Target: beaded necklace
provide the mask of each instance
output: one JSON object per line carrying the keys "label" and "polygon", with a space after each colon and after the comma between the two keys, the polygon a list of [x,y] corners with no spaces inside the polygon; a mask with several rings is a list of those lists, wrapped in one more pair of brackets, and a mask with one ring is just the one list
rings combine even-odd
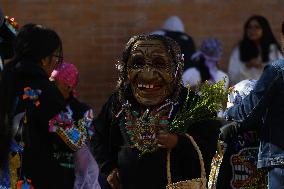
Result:
{"label": "beaded necklace", "polygon": [[[120,127],[122,130],[122,132],[126,134],[127,141],[131,148],[135,148],[139,150],[140,155],[147,153],[155,152],[158,148],[157,141],[157,135],[161,132],[168,132],[169,126],[169,122],[170,116],[169,116],[172,111],[169,107],[169,105],[174,105],[171,103],[167,103],[159,108],[151,111],[147,109],[144,111],[139,112],[135,110],[131,110],[130,105],[124,107],[124,111],[125,115],[120,120]],[[120,113],[123,111],[121,109]]]}

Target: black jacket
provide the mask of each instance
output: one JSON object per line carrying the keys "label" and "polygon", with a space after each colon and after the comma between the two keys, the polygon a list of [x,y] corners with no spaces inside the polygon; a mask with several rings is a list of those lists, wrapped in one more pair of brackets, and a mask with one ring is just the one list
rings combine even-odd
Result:
{"label": "black jacket", "polygon": [[[41,67],[38,66],[31,61],[23,61],[13,65],[8,65],[4,74],[3,79],[5,78],[4,84],[6,99],[5,105],[8,109],[10,120],[19,113],[26,111],[27,122],[24,125],[22,134],[25,144],[24,151],[22,155],[22,162],[21,177],[25,177],[31,179],[35,188],[45,189],[73,188],[74,178],[74,172],[60,166],[54,157],[55,146],[61,146],[66,149],[69,149],[67,147],[57,135],[56,133],[49,133],[49,120],[52,118],[62,110],[65,110],[66,104],[64,99],[60,92],[54,84],[50,82],[48,76]],[[29,87],[34,90],[40,90],[39,98],[35,101],[28,98],[23,100],[23,95],[25,87]],[[36,106],[36,101],[40,103]]]}
{"label": "black jacket", "polygon": [[220,168],[216,186],[217,189],[228,189],[245,188],[243,189],[252,188],[267,188],[267,174],[265,170],[261,169],[257,169],[257,163],[259,143],[259,131],[262,124],[260,120],[258,121],[260,122],[253,125],[248,129],[238,123],[233,122],[226,125],[221,128],[221,138],[225,143],[226,146],[223,152],[223,159]]}
{"label": "black jacket", "polygon": [[[125,147],[127,142],[123,136],[124,132],[120,130],[119,122],[121,117],[116,118],[115,116],[121,106],[119,103],[117,93],[114,93],[109,99],[95,121],[94,151],[96,159],[101,169],[101,172],[108,175],[113,168],[118,168],[121,183],[124,189],[160,189],[165,188],[167,183],[166,174],[166,150],[160,149],[152,153],[146,154],[139,157],[139,153],[136,149]],[[173,182],[196,178],[200,178],[200,166],[197,154],[192,145],[187,138],[180,136],[177,146],[172,151],[171,159],[172,178]],[[221,125],[219,121],[210,120],[190,126],[188,132],[194,138],[201,150],[205,163],[207,176],[209,174],[212,157],[215,151],[218,128]],[[186,99],[181,97],[180,102],[184,101]]]}

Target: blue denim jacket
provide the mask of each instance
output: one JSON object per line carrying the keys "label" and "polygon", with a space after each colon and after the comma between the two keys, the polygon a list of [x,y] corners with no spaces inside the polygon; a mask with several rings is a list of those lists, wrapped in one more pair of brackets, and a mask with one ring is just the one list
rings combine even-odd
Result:
{"label": "blue denim jacket", "polygon": [[224,113],[225,119],[245,123],[241,126],[246,127],[251,126],[259,120],[263,121],[263,124],[260,129],[260,143],[258,159],[258,167],[267,167],[279,165],[284,165],[284,59],[279,59],[266,66],[262,74],[255,87],[247,97],[245,97],[241,103],[230,108]]}

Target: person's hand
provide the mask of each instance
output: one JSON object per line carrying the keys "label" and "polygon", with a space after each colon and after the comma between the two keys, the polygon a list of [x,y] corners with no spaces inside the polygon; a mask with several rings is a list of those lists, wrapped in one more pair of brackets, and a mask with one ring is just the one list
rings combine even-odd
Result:
{"label": "person's hand", "polygon": [[175,147],[177,145],[178,141],[178,136],[175,134],[166,133],[162,132],[164,133],[159,133],[157,137],[158,143],[158,147],[162,148],[171,149]]}
{"label": "person's hand", "polygon": [[109,183],[112,188],[113,189],[121,189],[121,188],[118,177],[119,177],[118,175],[118,171],[119,170],[115,169],[108,175],[107,180],[108,184]]}

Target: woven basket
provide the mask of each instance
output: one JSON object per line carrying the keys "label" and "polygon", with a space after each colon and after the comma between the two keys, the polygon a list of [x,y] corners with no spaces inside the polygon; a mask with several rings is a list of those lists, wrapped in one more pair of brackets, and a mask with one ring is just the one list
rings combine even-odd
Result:
{"label": "woven basket", "polygon": [[201,170],[201,177],[199,178],[188,180],[172,183],[170,167],[170,158],[171,150],[168,150],[167,155],[167,176],[168,184],[166,187],[166,189],[206,189],[206,174],[204,166],[204,163],[201,152],[198,146],[192,136],[185,134],[188,139],[190,140],[198,154],[200,162]]}

